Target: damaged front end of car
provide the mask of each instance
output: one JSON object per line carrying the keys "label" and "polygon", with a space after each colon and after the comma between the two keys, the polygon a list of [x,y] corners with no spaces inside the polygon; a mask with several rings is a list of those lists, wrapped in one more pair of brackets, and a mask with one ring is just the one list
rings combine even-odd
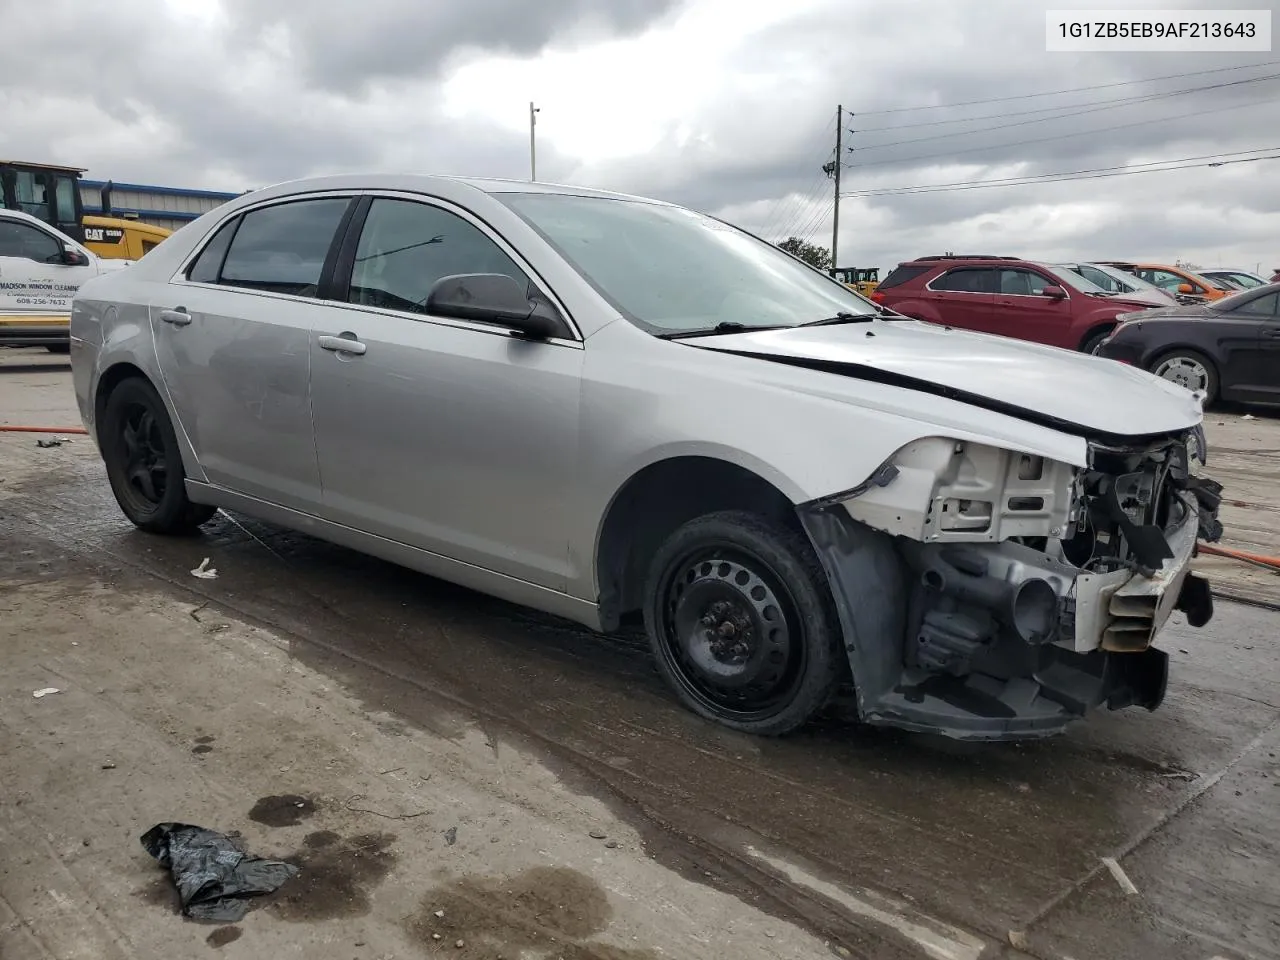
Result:
{"label": "damaged front end of car", "polygon": [[1192,626],[1203,626],[1213,615],[1208,583],[1189,569],[1199,541],[1218,540],[1221,484],[1196,474],[1191,456],[1204,457],[1204,435],[1198,427],[1180,434],[1132,441],[1112,438],[1089,440],[1086,465],[1079,467],[1001,448],[937,437],[916,441],[900,450],[859,488],[802,506],[799,514],[825,566],[840,615],[861,715],[866,722],[969,739],[1006,739],[1052,735],[1096,707],[1157,709],[1165,695],[1169,657],[1152,642],[1174,610],[1183,612]]}

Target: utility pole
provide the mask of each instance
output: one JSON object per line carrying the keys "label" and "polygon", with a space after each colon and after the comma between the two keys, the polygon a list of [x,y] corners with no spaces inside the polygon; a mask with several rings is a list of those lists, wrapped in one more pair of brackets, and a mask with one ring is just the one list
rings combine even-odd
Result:
{"label": "utility pole", "polygon": [[536,107],[532,100],[529,105],[530,152],[530,158],[531,182],[536,182],[536,142],[535,137],[536,115],[541,109]]}
{"label": "utility pole", "polygon": [[843,163],[842,135],[843,113],[842,105],[838,105],[836,123],[836,143],[834,163],[834,198],[833,235],[831,251],[832,269],[837,269],[839,264],[838,253],[841,171]]}

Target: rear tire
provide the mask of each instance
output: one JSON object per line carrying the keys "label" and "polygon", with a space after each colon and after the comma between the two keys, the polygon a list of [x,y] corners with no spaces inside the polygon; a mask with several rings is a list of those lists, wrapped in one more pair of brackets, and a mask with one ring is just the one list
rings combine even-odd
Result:
{"label": "rear tire", "polygon": [[823,568],[804,534],[750,513],[729,511],[702,516],[679,527],[656,551],[644,590],[644,618],[658,671],[686,706],[703,717],[733,729],[757,735],[780,736],[800,728],[827,705],[848,669],[840,627]]}
{"label": "rear tire", "polygon": [[1199,352],[1184,348],[1178,348],[1167,352],[1156,359],[1151,365],[1150,372],[1190,390],[1201,389],[1205,394],[1205,407],[1218,400],[1219,378],[1213,362]]}
{"label": "rear tire", "polygon": [[172,535],[193,533],[216,513],[217,507],[191,503],[185,492],[185,475],[176,434],[160,397],[152,385],[144,379],[134,377],[119,383],[107,398],[100,433],[101,450],[112,490],[124,514],[139,528],[152,533]]}

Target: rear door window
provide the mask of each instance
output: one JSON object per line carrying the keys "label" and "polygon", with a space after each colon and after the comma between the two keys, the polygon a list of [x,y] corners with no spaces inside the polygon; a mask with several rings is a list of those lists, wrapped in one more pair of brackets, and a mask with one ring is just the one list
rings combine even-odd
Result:
{"label": "rear door window", "polygon": [[932,281],[929,285],[934,291],[992,294],[996,292],[996,271],[992,268],[966,268],[953,269]]}
{"label": "rear door window", "polygon": [[877,289],[882,290],[900,286],[928,272],[930,268],[926,266],[910,265],[900,265],[890,272],[878,285]]}
{"label": "rear door window", "polygon": [[1266,319],[1275,317],[1277,313],[1278,303],[1280,303],[1280,293],[1273,293],[1256,298],[1232,311],[1232,313],[1253,318]]}
{"label": "rear door window", "polygon": [[347,198],[320,198],[308,200],[291,201],[247,212],[229,247],[218,281],[222,285],[307,297],[317,295],[326,260],[337,229],[351,200]]}

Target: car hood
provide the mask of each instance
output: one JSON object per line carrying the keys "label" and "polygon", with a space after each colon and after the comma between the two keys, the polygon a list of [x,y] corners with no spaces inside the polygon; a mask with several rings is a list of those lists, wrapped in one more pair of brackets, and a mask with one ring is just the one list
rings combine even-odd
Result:
{"label": "car hood", "polygon": [[98,263],[100,272],[107,273],[117,271],[132,265],[137,261],[131,259],[109,258],[99,258]]}
{"label": "car hood", "polygon": [[1149,307],[1162,307],[1175,306],[1176,302],[1173,298],[1154,291],[1144,291],[1138,290],[1121,294],[1099,298],[1104,302],[1119,308],[1128,308],[1141,309]]}
{"label": "car hood", "polygon": [[1118,315],[1127,322],[1137,320],[1144,320],[1161,318],[1184,319],[1197,319],[1212,316],[1216,313],[1209,306],[1202,304],[1180,304],[1163,307],[1138,310]]}
{"label": "car hood", "polygon": [[1002,337],[955,330],[919,321],[873,321],[693,338],[681,342],[697,348],[759,358],[929,392],[1060,429],[1130,437],[1170,433],[1194,427],[1203,419],[1199,399],[1189,391],[1138,369],[1103,358]]}

